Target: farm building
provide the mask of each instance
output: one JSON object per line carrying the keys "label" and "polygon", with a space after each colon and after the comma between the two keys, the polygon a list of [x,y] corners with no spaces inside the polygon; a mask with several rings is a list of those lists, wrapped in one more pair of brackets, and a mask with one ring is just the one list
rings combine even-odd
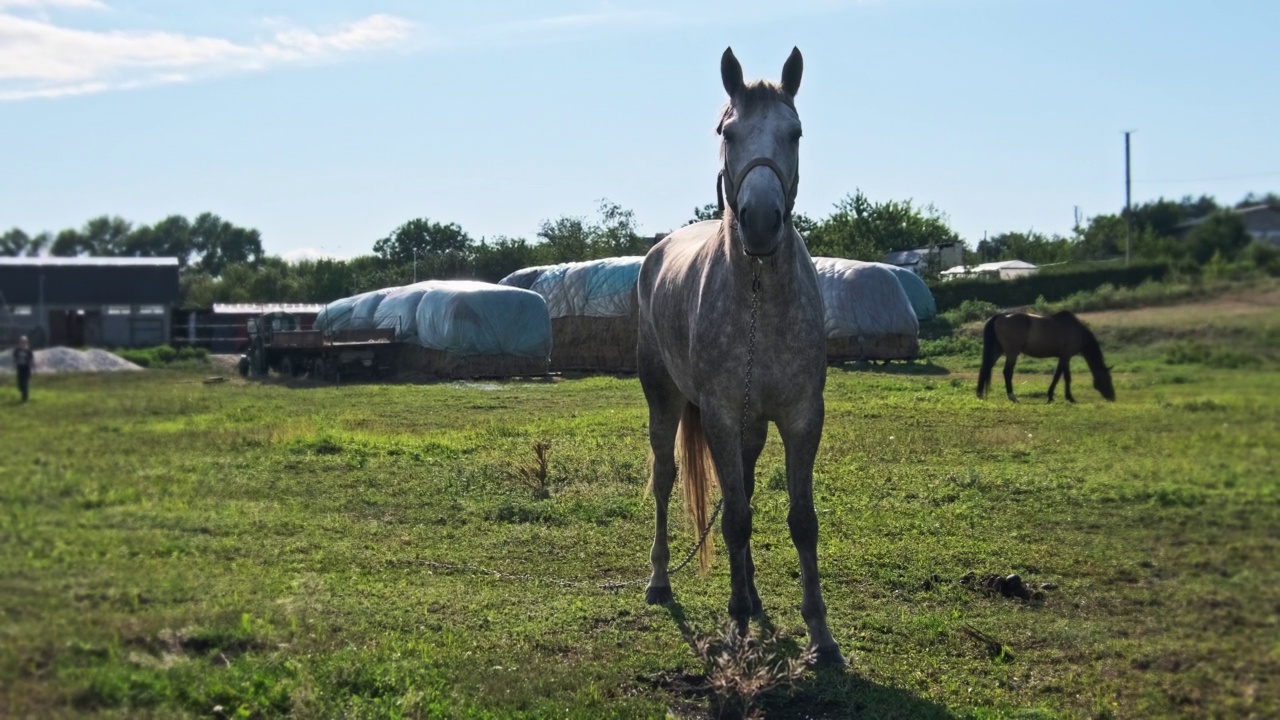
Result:
{"label": "farm building", "polygon": [[638,325],[636,285],[643,256],[630,256],[522,269],[500,280],[501,286],[526,287],[544,298],[550,318],[553,340],[551,369],[608,372],[634,372]]}
{"label": "farm building", "polygon": [[552,351],[552,334],[545,300],[536,292],[473,281],[446,281],[432,280],[401,287],[387,288],[337,300],[326,305],[315,318],[314,329],[327,333],[348,330],[393,329],[397,333],[396,367],[401,370],[442,378],[545,374]]}
{"label": "farm building", "polygon": [[828,361],[913,359],[919,355],[918,331],[919,323],[909,298],[901,283],[892,271],[879,264],[836,258],[814,258],[824,305]]}
{"label": "farm building", "polygon": [[928,274],[930,270],[936,271],[942,268],[950,268],[963,262],[963,246],[959,243],[951,242],[934,246],[891,252],[882,259],[884,263],[908,270],[922,276]]}
{"label": "farm building", "polygon": [[62,257],[0,257],[0,336],[0,342],[11,342],[17,335],[27,334],[35,347],[56,346],[140,347],[169,343],[172,309],[179,301],[179,266],[176,258]]}
{"label": "farm building", "polygon": [[[1280,207],[1269,203],[1264,203],[1234,209],[1230,211],[1238,216],[1244,224],[1246,232],[1257,242],[1280,246]],[[1177,234],[1184,235],[1206,220],[1207,216],[1184,222],[1176,227]]]}
{"label": "farm building", "polygon": [[955,266],[943,271],[941,275],[942,279],[947,280],[962,277],[972,277],[1003,280],[1009,280],[1035,274],[1040,270],[1036,265],[1020,260],[1008,260],[981,264],[973,266]]}

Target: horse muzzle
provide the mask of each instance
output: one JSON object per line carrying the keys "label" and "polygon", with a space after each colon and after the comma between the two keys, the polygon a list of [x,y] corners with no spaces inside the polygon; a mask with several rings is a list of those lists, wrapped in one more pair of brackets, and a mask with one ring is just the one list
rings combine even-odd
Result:
{"label": "horse muzzle", "polygon": [[744,203],[738,216],[738,234],[745,253],[754,257],[767,257],[776,253],[781,243],[785,225],[784,212],[780,204],[765,202],[761,203]]}

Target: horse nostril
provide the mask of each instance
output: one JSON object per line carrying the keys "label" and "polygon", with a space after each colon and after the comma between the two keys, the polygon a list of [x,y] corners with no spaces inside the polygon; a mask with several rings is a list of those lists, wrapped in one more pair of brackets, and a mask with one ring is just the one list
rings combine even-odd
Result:
{"label": "horse nostril", "polygon": [[777,232],[781,227],[782,223],[782,215],[779,210],[775,209],[774,214],[773,223],[770,230]]}

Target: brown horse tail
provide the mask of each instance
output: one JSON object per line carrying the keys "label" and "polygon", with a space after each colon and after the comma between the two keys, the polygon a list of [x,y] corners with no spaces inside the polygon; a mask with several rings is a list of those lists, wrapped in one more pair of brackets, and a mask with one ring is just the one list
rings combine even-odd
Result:
{"label": "brown horse tail", "polygon": [[[676,446],[686,511],[695,529],[695,538],[700,537],[709,524],[710,488],[716,481],[714,465],[705,437],[699,409],[695,404],[687,403],[679,425]],[[705,573],[709,567],[713,554],[712,532],[707,532],[706,541],[699,550],[698,558],[700,571]]]}
{"label": "brown horse tail", "polygon": [[995,324],[999,314],[990,318],[985,325],[983,331],[983,351],[977,389],[977,396],[982,399],[990,385],[993,367],[1002,351],[1002,348],[996,333]]}

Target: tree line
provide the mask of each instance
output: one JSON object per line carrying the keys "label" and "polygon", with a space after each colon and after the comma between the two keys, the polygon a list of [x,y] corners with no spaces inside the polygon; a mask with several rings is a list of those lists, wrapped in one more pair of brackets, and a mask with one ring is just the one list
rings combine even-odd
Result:
{"label": "tree line", "polygon": [[[117,216],[92,218],[81,227],[30,235],[16,227],[0,236],[0,255],[108,256],[129,257],[168,256],[179,258],[184,307],[206,307],[214,302],[325,302],[375,289],[430,279],[472,279],[495,282],[515,270],[536,265],[645,254],[655,238],[638,235],[634,213],[607,199],[599,201],[596,218],[565,216],[541,222],[534,239],[502,237],[474,239],[457,224],[421,218],[409,220],[372,244],[371,253],[345,260],[323,259],[289,262],[264,252],[259,231],[235,225],[210,212],[190,219],[176,214],[151,225],[135,225]],[[1033,231],[1000,233],[968,247],[949,225],[946,215],[932,205],[906,200],[872,201],[859,189],[836,203],[829,215],[818,220],[797,212],[792,220],[814,255],[878,261],[891,251],[958,243],[965,249],[965,264],[1013,259],[1043,264],[1110,259],[1124,256],[1126,225],[1131,233],[1131,253],[1136,259],[1200,263],[1240,260],[1247,252],[1264,255],[1273,250],[1251,243],[1240,216],[1231,210],[1258,204],[1280,208],[1278,195],[1248,195],[1232,208],[1207,197],[1157,200],[1135,206],[1127,217],[1123,213],[1099,215],[1076,227],[1069,236],[1047,235]],[[721,217],[716,204],[695,208],[689,223]]]}

